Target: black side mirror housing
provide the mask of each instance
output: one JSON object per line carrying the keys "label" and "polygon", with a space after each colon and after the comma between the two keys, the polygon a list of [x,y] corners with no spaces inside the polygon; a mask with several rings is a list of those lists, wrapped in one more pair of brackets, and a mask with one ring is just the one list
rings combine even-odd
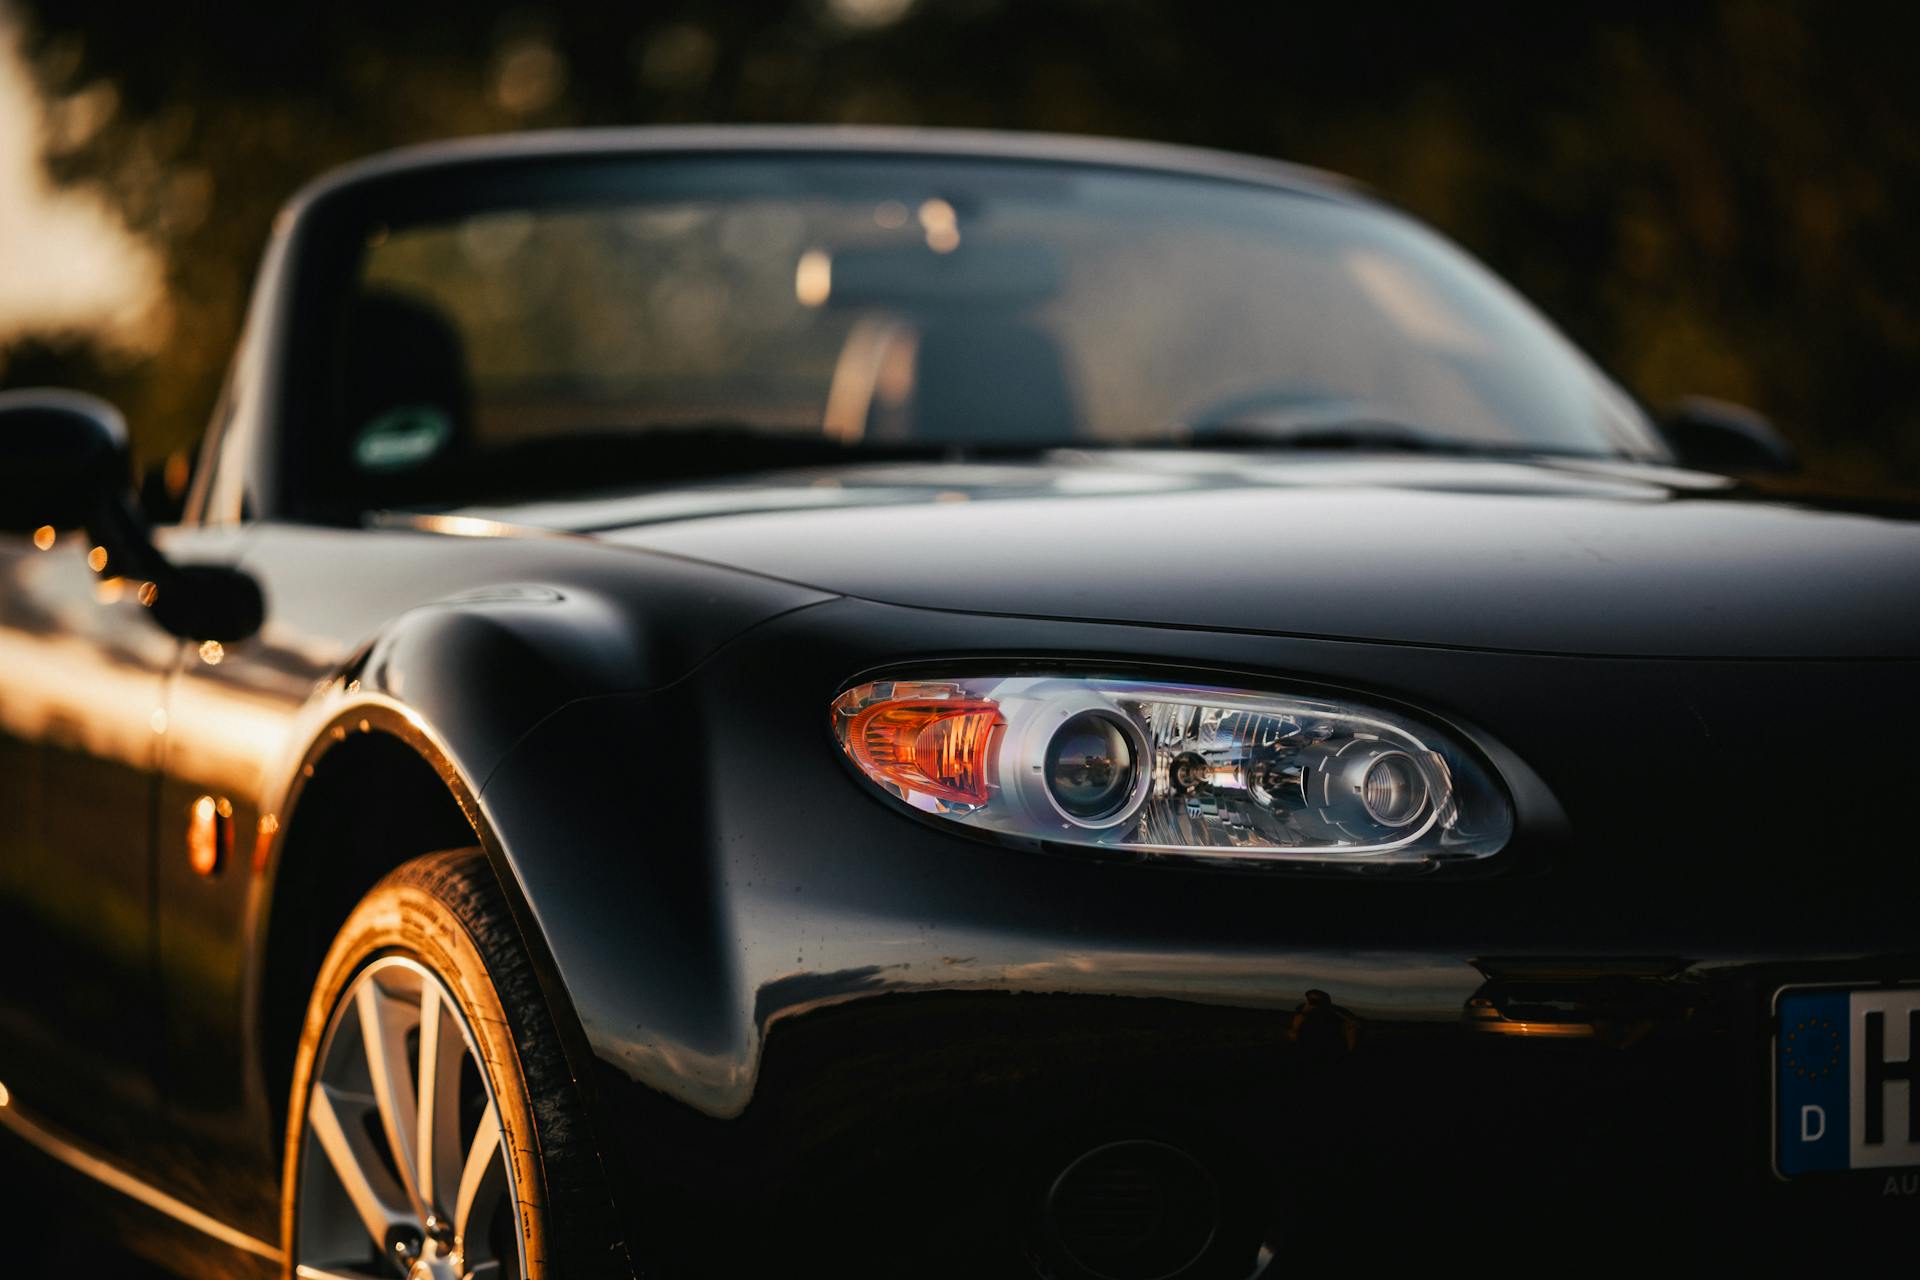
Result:
{"label": "black side mirror housing", "polygon": [[22,534],[46,525],[62,530],[90,524],[103,497],[121,492],[128,484],[128,448],[125,421],[113,406],[93,396],[68,391],[31,389],[0,392],[0,530]]}
{"label": "black side mirror housing", "polygon": [[256,633],[264,619],[264,603],[257,582],[239,570],[215,565],[176,566],[155,546],[147,522],[131,498],[128,438],[124,419],[111,404],[85,393],[46,389],[0,391],[0,533],[28,533],[47,525],[57,530],[81,527],[107,552],[109,566],[121,576],[152,583],[153,590],[140,593],[158,623],[175,634],[192,640],[236,642]]}
{"label": "black side mirror housing", "polygon": [[1683,466],[1726,474],[1760,473],[1783,474],[1799,470],[1799,461],[1792,446],[1764,416],[1744,406],[1705,397],[1687,397],[1675,403],[1661,421],[1661,430]]}

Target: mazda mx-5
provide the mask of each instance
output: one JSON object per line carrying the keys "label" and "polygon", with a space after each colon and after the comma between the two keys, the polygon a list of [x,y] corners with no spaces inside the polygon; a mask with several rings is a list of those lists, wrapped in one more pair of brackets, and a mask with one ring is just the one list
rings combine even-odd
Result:
{"label": "mazda mx-5", "polygon": [[[280,220],[181,511],[133,497],[126,424],[101,400],[47,389],[0,394],[0,1119],[36,1190],[93,1196],[87,1222],[190,1274],[386,1278],[819,1275],[1241,1280],[1412,1254],[1494,1268],[1647,1257],[1689,1243],[1860,1261],[1865,1240],[1920,1231],[1919,523],[1897,502],[1823,498],[1756,413],[1702,399],[1651,412],[1462,250],[1347,182],[1257,159],[1139,144],[969,133],[688,128],[519,137],[404,151],[320,180]],[[91,1239],[51,1245],[62,1274],[85,1274]]]}

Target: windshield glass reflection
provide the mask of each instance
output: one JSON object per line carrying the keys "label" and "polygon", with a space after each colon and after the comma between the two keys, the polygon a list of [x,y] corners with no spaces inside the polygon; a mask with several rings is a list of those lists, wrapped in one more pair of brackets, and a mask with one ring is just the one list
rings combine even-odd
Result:
{"label": "windshield glass reflection", "polygon": [[372,505],[409,505],[616,487],[626,476],[658,477],[697,460],[703,470],[804,465],[865,453],[1174,443],[1615,454],[1645,449],[1648,429],[1633,405],[1505,287],[1459,252],[1404,218],[1368,204],[1237,183],[1097,168],[998,161],[801,157],[630,162],[609,173],[472,191],[430,213],[368,225],[328,366],[333,415],[316,453],[317,488]]}

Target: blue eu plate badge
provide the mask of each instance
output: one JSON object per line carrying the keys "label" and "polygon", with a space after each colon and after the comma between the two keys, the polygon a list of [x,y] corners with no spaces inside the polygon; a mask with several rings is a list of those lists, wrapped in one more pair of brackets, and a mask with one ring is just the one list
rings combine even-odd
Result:
{"label": "blue eu plate badge", "polygon": [[1781,993],[1776,1004],[1775,1077],[1776,1169],[1785,1178],[1818,1172],[1920,1165],[1920,1019],[1920,988],[1880,988],[1869,990],[1789,990]]}

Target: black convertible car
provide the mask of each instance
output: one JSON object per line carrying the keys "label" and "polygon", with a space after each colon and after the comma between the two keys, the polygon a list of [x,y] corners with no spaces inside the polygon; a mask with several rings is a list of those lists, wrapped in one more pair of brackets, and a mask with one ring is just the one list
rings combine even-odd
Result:
{"label": "black convertible car", "polygon": [[1116,1280],[1348,1271],[1399,1251],[1528,1269],[1699,1243],[1858,1260],[1865,1239],[1920,1232],[1919,524],[1912,509],[1810,497],[1779,437],[1750,413],[1702,401],[1656,419],[1461,251],[1340,180],[1250,158],[1155,146],[962,133],[692,129],[533,136],[411,150],[322,179],[281,220],[182,514],[142,509],[116,412],[73,392],[0,394],[0,1125],[25,1187],[96,1190],[90,1222],[195,1277],[1012,1276]]}

